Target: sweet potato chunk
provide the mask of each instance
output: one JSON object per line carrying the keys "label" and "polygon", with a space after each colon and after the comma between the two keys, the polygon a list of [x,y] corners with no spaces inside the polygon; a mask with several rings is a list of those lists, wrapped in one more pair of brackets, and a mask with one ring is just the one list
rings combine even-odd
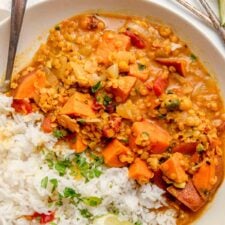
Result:
{"label": "sweet potato chunk", "polygon": [[117,34],[113,32],[109,31],[108,31],[103,34],[102,39],[99,44],[97,48],[96,55],[99,63],[108,64],[109,62],[109,57],[112,52],[124,51],[128,49],[130,46],[131,45],[129,37],[123,34]]}
{"label": "sweet potato chunk", "polygon": [[112,93],[117,97],[119,97],[120,102],[125,102],[127,98],[128,98],[132,88],[134,85],[136,81],[136,79],[135,77],[127,76],[123,76],[125,77],[120,77],[118,80],[118,84],[119,84],[117,88],[112,88]]}
{"label": "sweet potato chunk", "polygon": [[168,132],[156,124],[156,123],[149,121],[145,120],[147,121],[137,122],[133,123],[131,130],[131,135],[129,139],[129,143],[132,149],[133,148],[145,145],[146,142],[149,142],[148,148],[151,153],[158,154],[162,153],[166,150],[169,145],[171,138],[171,137]]}
{"label": "sweet potato chunk", "polygon": [[84,117],[91,118],[96,117],[96,115],[92,108],[93,102],[89,94],[84,94],[77,92],[72,96],[71,96],[64,106],[63,107],[60,112],[60,114],[77,116],[78,117]]}
{"label": "sweet potato chunk", "polygon": [[129,153],[130,151],[130,149],[122,144],[121,142],[116,139],[115,138],[112,142],[107,145],[105,149],[103,149],[102,153],[104,160],[105,164],[111,167],[122,167],[126,165],[126,163],[121,162],[119,158],[119,156],[125,154],[125,155]]}
{"label": "sweet potato chunk", "polygon": [[181,164],[181,163],[183,159],[183,155],[180,153],[174,153],[170,158],[160,165],[160,168],[164,176],[165,176],[176,183],[179,184],[186,182],[188,179],[188,177],[186,173]]}
{"label": "sweet potato chunk", "polygon": [[44,72],[40,70],[35,70],[26,75],[21,77],[18,81],[18,85],[16,89],[12,92],[14,99],[21,99],[28,98],[32,98],[36,95],[38,90],[46,85],[47,82],[46,77]]}
{"label": "sweet potato chunk", "polygon": [[77,153],[81,153],[85,151],[87,147],[86,142],[85,144],[82,138],[78,133],[76,136],[75,135],[73,139],[72,137],[69,143],[71,148]]}
{"label": "sweet potato chunk", "polygon": [[185,76],[186,74],[186,67],[187,63],[184,59],[170,58],[156,58],[155,60],[159,63],[166,66],[172,66],[176,69],[177,73],[178,73],[182,76]]}
{"label": "sweet potato chunk", "polygon": [[168,187],[167,190],[167,191],[182,203],[187,207],[193,211],[195,212],[202,208],[206,202],[207,201],[203,200],[195,188],[191,180],[189,180],[184,189],[179,189],[172,186]]}
{"label": "sweet potato chunk", "polygon": [[192,180],[195,187],[198,191],[202,198],[206,199],[210,197],[217,188],[221,182],[221,181],[223,178],[223,164],[222,157],[218,157],[220,156],[212,158],[210,161],[207,161],[203,162],[203,163],[199,169],[193,176]]}
{"label": "sweet potato chunk", "polygon": [[141,184],[149,182],[149,181],[154,175],[154,173],[148,168],[147,163],[139,158],[136,158],[134,162],[129,168],[129,177],[136,180]]}

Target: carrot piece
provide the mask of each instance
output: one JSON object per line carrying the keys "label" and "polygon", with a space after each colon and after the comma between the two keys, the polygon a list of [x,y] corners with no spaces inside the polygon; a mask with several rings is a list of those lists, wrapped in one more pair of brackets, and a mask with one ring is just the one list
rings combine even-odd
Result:
{"label": "carrot piece", "polygon": [[87,147],[87,146],[84,142],[82,138],[78,133],[75,137],[74,135],[72,139],[71,137],[69,144],[71,148],[72,149],[77,153],[81,153],[85,151]]}
{"label": "carrot piece", "polygon": [[149,70],[145,68],[142,69],[142,66],[144,65],[138,64],[132,64],[131,66],[130,64],[129,75],[132,76],[133,76],[143,81],[146,81],[148,79],[149,75]]}
{"label": "carrot piece", "polygon": [[45,116],[47,117],[44,117],[43,122],[42,120],[41,128],[45,133],[49,133],[52,132],[53,128],[52,130],[51,121],[51,120],[49,116]]}
{"label": "carrot piece", "polygon": [[96,116],[96,115],[92,108],[93,102],[89,94],[84,94],[77,92],[75,94],[71,96],[63,107],[60,111],[60,114],[68,115],[72,115],[80,117],[85,117],[92,118]]}
{"label": "carrot piece", "polygon": [[18,80],[18,84],[17,88],[13,91],[12,92],[14,99],[35,98],[34,97],[37,93],[39,89],[44,87],[47,83],[46,76],[44,72],[40,70],[35,70],[26,75],[22,77]]}
{"label": "carrot piece", "polygon": [[171,150],[174,152],[179,152],[183,154],[187,154],[191,155],[195,153],[197,144],[196,142],[193,142],[189,143],[181,143],[176,146]]}
{"label": "carrot piece", "polygon": [[123,34],[117,34],[113,32],[109,31],[106,31],[102,36],[102,38],[97,48],[96,53],[97,58],[100,63],[107,64],[109,63],[109,57],[112,52],[123,51],[127,50],[130,46],[131,45],[130,38]]}
{"label": "carrot piece", "polygon": [[125,102],[127,98],[128,98],[132,88],[135,85],[136,79],[135,77],[127,76],[123,76],[118,79],[118,84],[119,84],[117,88],[112,88],[112,93],[117,97],[119,97],[120,102]]}
{"label": "carrot piece", "polygon": [[136,180],[140,183],[145,183],[149,182],[149,181],[154,175],[154,173],[148,168],[147,163],[139,158],[136,158],[134,162],[129,168],[129,177]]}
{"label": "carrot piece", "polygon": [[28,114],[32,112],[33,111],[32,106],[29,100],[23,99],[13,99],[12,105],[11,105],[15,110],[16,112],[24,114]]}
{"label": "carrot piece", "polygon": [[147,121],[137,122],[133,123],[131,130],[132,131],[129,140],[130,147],[133,148],[140,146],[141,147],[143,143],[144,142],[149,141],[149,150],[151,153],[158,154],[162,153],[166,150],[169,145],[171,138],[171,137],[168,132],[159,126],[155,123],[151,121]]}
{"label": "carrot piece", "polygon": [[198,191],[202,198],[207,199],[210,195],[212,193],[210,193],[216,183],[216,171],[215,164],[212,158],[212,161],[210,162],[205,161],[201,166],[198,171],[194,174],[192,179],[195,187]]}
{"label": "carrot piece", "polygon": [[165,78],[161,76],[157,77],[155,81],[153,83],[153,89],[156,95],[157,96],[161,96],[159,95],[163,94],[167,87],[169,82],[168,83],[168,78]]}
{"label": "carrot piece", "polygon": [[119,158],[121,155],[125,155],[129,153],[130,151],[130,149],[122,144],[121,142],[116,139],[115,139],[107,145],[105,149],[103,149],[102,153],[104,160],[105,164],[111,167],[122,167],[126,165],[126,163],[121,162]]}
{"label": "carrot piece", "polygon": [[195,212],[202,208],[206,202],[205,200],[201,198],[201,197],[195,188],[191,180],[189,180],[186,185],[184,189],[179,189],[172,186],[168,187],[167,190],[167,191],[182,203],[187,207],[193,211]]}
{"label": "carrot piece", "polygon": [[170,58],[156,58],[155,61],[161,64],[170,67],[168,66],[173,66],[176,70],[181,76],[185,76],[186,74],[186,69],[187,63],[184,59]]}
{"label": "carrot piece", "polygon": [[178,184],[186,182],[188,179],[188,177],[183,168],[181,164],[181,163],[183,159],[183,155],[180,153],[174,153],[170,158],[160,165],[160,170],[162,171],[163,175],[170,179],[171,180]]}

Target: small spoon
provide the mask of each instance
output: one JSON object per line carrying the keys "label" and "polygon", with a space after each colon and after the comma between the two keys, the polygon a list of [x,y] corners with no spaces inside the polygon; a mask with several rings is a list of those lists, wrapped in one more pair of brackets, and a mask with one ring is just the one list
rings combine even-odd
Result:
{"label": "small spoon", "polygon": [[7,92],[10,88],[11,77],[12,75],[15,58],[16,53],[18,44],[19,37],[22,25],[24,15],[26,6],[27,0],[12,0],[11,11],[11,15],[10,32],[10,36],[8,52],[8,58],[7,62],[6,73],[4,82],[0,85],[0,92],[4,92],[3,93]]}

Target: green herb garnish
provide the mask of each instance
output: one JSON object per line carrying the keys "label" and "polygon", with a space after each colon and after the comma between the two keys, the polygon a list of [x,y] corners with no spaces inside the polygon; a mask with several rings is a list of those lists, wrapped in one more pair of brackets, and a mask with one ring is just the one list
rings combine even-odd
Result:
{"label": "green herb garnish", "polygon": [[55,165],[55,170],[57,170],[60,175],[61,176],[65,175],[67,168],[69,168],[71,166],[71,162],[70,161],[66,159],[66,160],[56,162]]}
{"label": "green herb garnish", "polygon": [[48,181],[48,177],[47,176],[45,177],[41,180],[41,187],[46,189],[47,187]]}
{"label": "green herb garnish", "polygon": [[102,202],[102,198],[94,197],[96,196],[90,196],[92,197],[88,197],[82,198],[83,203],[87,204],[86,205],[94,207],[100,205]]}
{"label": "green herb garnish", "polygon": [[101,81],[97,82],[91,89],[91,92],[94,93],[95,93],[99,90],[101,89],[102,85],[101,86]]}
{"label": "green herb garnish", "polygon": [[73,189],[69,187],[66,187],[64,190],[64,197],[67,198],[80,198],[78,197],[82,196]]}
{"label": "green herb garnish", "polygon": [[52,192],[53,193],[56,189],[58,186],[58,180],[54,178],[52,179],[50,179],[49,182],[51,183],[52,187],[51,193]]}
{"label": "green herb garnish", "polygon": [[110,96],[105,95],[103,99],[103,104],[104,106],[108,106],[111,102],[112,104],[112,98],[108,97]]}
{"label": "green herb garnish", "polygon": [[60,139],[66,136],[67,135],[67,131],[63,129],[55,129],[53,132],[53,136],[59,139]]}
{"label": "green herb garnish", "polygon": [[134,225],[142,225],[142,222],[138,221],[137,222],[136,221]]}
{"label": "green herb garnish", "polygon": [[141,71],[142,71],[146,69],[146,65],[140,63],[136,63],[138,64],[138,70]]}
{"label": "green herb garnish", "polygon": [[85,124],[86,123],[85,119],[80,118],[76,120],[78,121],[77,122],[81,124]]}
{"label": "green herb garnish", "polygon": [[198,144],[196,148],[196,151],[199,153],[203,152],[204,150],[205,152],[205,148],[202,144]]}
{"label": "green herb garnish", "polygon": [[59,25],[57,25],[54,27],[56,28],[54,29],[59,31],[61,29]]}
{"label": "green herb garnish", "polygon": [[196,57],[193,53],[190,55],[190,59],[193,61],[196,61],[197,59],[197,55]]}
{"label": "green herb garnish", "polygon": [[93,216],[87,209],[79,209],[81,215],[85,218],[89,218]]}

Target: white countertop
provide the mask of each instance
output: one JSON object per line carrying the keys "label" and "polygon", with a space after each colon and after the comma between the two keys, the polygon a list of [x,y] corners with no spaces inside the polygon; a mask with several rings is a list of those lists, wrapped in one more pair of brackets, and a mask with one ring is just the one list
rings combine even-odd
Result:
{"label": "white countertop", "polygon": [[[196,17],[194,16],[181,6],[174,0],[152,0],[150,1],[155,1],[162,4],[168,6],[166,7],[174,9],[177,11],[183,12],[181,13],[200,28],[203,32],[207,33],[208,37],[215,43],[218,48],[225,52],[225,46],[214,30],[201,21]],[[11,0],[0,0],[0,20],[7,16],[7,12],[11,11],[10,10]],[[217,0],[207,0],[214,9],[214,11],[218,14]],[[204,11],[199,4],[198,0],[189,0],[187,1],[191,3],[194,5],[198,8]],[[28,0],[28,7],[29,7],[34,4],[46,0]]]}

